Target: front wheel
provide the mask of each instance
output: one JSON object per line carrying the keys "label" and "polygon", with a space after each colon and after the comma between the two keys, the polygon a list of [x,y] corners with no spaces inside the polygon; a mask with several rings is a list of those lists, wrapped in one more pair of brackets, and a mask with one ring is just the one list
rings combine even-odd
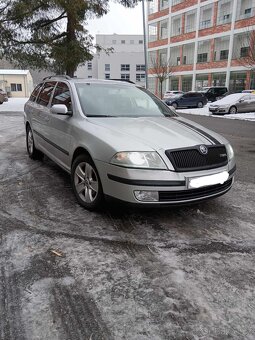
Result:
{"label": "front wheel", "polygon": [[175,108],[173,109],[177,109],[178,105],[178,104],[174,102],[174,104],[173,102],[171,106]]}
{"label": "front wheel", "polygon": [[229,114],[236,114],[237,112],[237,108],[235,106],[231,106],[229,110]]}
{"label": "front wheel", "polygon": [[199,108],[203,108],[204,104],[203,106],[203,102],[198,102],[197,107]]}
{"label": "front wheel", "polygon": [[74,161],[72,167],[71,176],[71,180],[74,193],[79,204],[89,210],[94,210],[99,208],[103,201],[103,192],[101,182],[96,168],[92,160],[89,156],[85,154],[80,154]]}
{"label": "front wheel", "polygon": [[31,128],[28,124],[28,126],[26,130],[26,142],[27,150],[28,154],[31,159],[42,159],[43,157],[43,153],[37,149],[36,148],[34,144],[34,142],[33,133]]}

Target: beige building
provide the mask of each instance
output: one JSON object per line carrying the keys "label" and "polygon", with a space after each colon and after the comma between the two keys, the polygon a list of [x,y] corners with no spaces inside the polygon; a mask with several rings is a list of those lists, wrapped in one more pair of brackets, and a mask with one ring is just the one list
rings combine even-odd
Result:
{"label": "beige building", "polygon": [[33,89],[33,80],[29,70],[6,69],[5,69],[0,69],[0,88],[5,91],[6,91],[9,97],[28,97],[30,96]]}

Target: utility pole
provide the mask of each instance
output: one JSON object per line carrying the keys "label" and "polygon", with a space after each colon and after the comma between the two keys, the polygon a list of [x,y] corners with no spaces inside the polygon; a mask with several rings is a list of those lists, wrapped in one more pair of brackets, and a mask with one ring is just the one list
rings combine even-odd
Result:
{"label": "utility pole", "polygon": [[146,0],[142,0],[142,4],[143,20],[143,30],[144,40],[144,51],[145,69],[145,87],[147,90],[148,86],[148,68],[147,51],[147,47],[146,30],[146,25],[145,10],[145,6],[144,1]]}

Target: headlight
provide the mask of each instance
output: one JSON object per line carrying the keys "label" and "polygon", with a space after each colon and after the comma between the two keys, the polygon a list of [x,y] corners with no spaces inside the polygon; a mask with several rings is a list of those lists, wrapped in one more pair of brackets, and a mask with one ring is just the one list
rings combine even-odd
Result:
{"label": "headlight", "polygon": [[231,160],[234,156],[234,152],[232,146],[229,144],[227,144],[225,145],[228,157],[228,160]]}
{"label": "headlight", "polygon": [[145,168],[160,169],[167,169],[166,165],[158,154],[157,152],[119,152],[115,154],[111,160],[111,164],[113,164],[125,167]]}

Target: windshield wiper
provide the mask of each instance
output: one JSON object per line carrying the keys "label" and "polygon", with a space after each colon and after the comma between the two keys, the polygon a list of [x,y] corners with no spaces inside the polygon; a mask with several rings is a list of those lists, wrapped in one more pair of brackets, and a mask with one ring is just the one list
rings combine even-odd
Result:
{"label": "windshield wiper", "polygon": [[118,116],[108,115],[86,115],[86,117],[116,117]]}

